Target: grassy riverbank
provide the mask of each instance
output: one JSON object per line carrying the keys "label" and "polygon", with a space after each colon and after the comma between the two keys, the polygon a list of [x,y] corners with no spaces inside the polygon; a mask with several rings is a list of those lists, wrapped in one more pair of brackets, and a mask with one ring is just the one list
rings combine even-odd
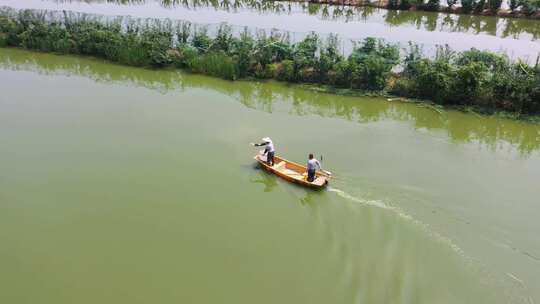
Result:
{"label": "grassy riverbank", "polygon": [[[474,108],[489,112],[504,111],[520,115],[534,115],[540,113],[540,66],[533,67],[522,62],[512,62],[505,56],[473,49],[459,54],[441,46],[434,59],[425,57],[418,46],[412,44],[402,57],[397,46],[372,38],[359,42],[349,56],[342,56],[338,49],[338,36],[330,36],[324,43],[315,33],[294,44],[287,35],[278,33],[253,35],[246,31],[238,37],[232,35],[230,28],[222,26],[213,38],[203,29],[192,29],[188,23],[178,27],[164,26],[144,26],[111,22],[105,23],[80,19],[76,20],[49,21],[42,15],[33,11],[22,11],[17,14],[3,14],[0,18],[0,46],[10,46],[55,53],[89,55],[132,66],[177,67],[196,73],[206,74],[232,80],[243,78],[275,79],[293,83],[308,83],[322,86],[328,90],[353,90],[428,100],[441,105]],[[402,71],[398,73],[394,72],[399,65]]]}

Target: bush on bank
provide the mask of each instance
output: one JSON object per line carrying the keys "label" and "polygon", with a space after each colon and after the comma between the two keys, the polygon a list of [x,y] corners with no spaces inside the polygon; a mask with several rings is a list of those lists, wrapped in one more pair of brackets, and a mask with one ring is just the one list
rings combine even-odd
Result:
{"label": "bush on bank", "polygon": [[[112,23],[107,24],[82,19],[78,20],[49,21],[30,11],[22,11],[15,15],[0,15],[0,46],[11,46],[55,53],[91,55],[127,65],[160,67],[175,66],[190,71],[232,80],[248,77],[296,82],[318,83],[335,87],[377,91],[387,91],[400,96],[427,99],[446,105],[463,105],[528,114],[540,114],[540,69],[521,62],[513,63],[504,56],[473,49],[462,53],[456,53],[447,48],[440,48],[435,58],[431,59],[424,56],[418,46],[412,45],[406,56],[400,60],[399,47],[371,37],[357,43],[349,56],[340,55],[338,38],[332,34],[324,43],[316,34],[310,34],[300,42],[292,43],[286,34],[272,33],[268,35],[263,32],[253,35],[246,31],[237,37],[232,35],[230,28],[222,26],[214,37],[210,37],[204,29],[194,30],[187,23],[176,29],[155,27],[145,27]],[[400,63],[403,71],[399,73],[393,72]]]}
{"label": "bush on bank", "polygon": [[511,63],[505,56],[473,49],[460,53],[453,52],[447,48],[440,48],[434,59],[422,58],[417,48],[413,48],[405,60],[404,69],[392,89],[396,94],[406,96],[428,99],[440,104],[451,105],[469,105],[520,113],[538,114],[540,110],[540,68],[536,67],[531,67],[521,62]]}

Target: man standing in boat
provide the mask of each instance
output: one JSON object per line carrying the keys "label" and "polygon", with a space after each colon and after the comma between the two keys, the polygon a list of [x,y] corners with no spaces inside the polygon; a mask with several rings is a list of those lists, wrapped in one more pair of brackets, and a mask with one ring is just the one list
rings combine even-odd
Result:
{"label": "man standing in boat", "polygon": [[274,164],[274,157],[275,151],[274,146],[272,141],[269,137],[265,137],[261,139],[264,142],[257,144],[252,144],[255,146],[265,146],[265,150],[264,150],[263,154],[266,154],[266,161],[268,165],[273,166]]}
{"label": "man standing in boat", "polygon": [[310,153],[308,157],[309,158],[307,164],[307,180],[308,182],[312,182],[315,180],[316,170],[318,169],[322,169],[321,166],[320,162],[316,159],[314,158],[313,154]]}

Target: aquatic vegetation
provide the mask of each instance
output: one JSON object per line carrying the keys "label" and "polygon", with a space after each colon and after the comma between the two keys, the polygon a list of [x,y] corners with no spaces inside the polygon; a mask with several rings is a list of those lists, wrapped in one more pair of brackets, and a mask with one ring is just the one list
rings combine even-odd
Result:
{"label": "aquatic vegetation", "polygon": [[193,72],[198,73],[219,77],[230,80],[234,80],[238,78],[238,74],[237,70],[236,65],[233,59],[229,57],[226,53],[222,52],[210,52],[208,53],[193,57],[188,64],[189,69]]}
{"label": "aquatic vegetation", "polygon": [[428,99],[440,104],[445,104],[479,106],[485,109],[499,110],[521,113],[540,113],[540,68],[529,66],[520,61],[513,63],[504,56],[473,49],[462,53],[454,53],[444,49],[439,52],[435,59],[428,59],[419,54],[418,48],[413,48],[405,61],[404,71],[392,89],[397,94]]}
{"label": "aquatic vegetation", "polygon": [[211,36],[205,28],[196,28],[187,23],[174,25],[166,23],[124,23],[117,21],[102,22],[80,18],[49,19],[39,12],[26,10],[17,12],[0,12],[0,46],[12,46],[47,52],[89,55],[128,65],[148,67],[163,67],[174,66],[196,73],[206,74],[231,80],[248,77],[263,79],[276,79],[289,82],[321,84],[338,88],[391,93],[396,95],[430,100],[438,104],[472,106],[492,111],[503,110],[520,114],[540,114],[540,66],[533,67],[521,62],[512,62],[505,56],[474,49],[460,53],[454,52],[447,47],[440,47],[435,58],[425,56],[419,47],[412,44],[408,53],[403,57],[398,46],[375,38],[367,38],[356,43],[348,57],[339,52],[339,37],[331,34],[325,41],[313,32],[297,42],[292,42],[288,34],[273,31],[269,33],[260,31],[253,34],[246,30],[239,34],[234,34],[229,26],[223,25]]}

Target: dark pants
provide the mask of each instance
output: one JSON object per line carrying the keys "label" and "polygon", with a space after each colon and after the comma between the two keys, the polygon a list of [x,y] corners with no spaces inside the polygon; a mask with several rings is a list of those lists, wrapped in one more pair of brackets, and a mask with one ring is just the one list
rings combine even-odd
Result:
{"label": "dark pants", "polygon": [[308,175],[307,179],[309,182],[313,182],[315,180],[315,176],[316,170],[308,170]]}
{"label": "dark pants", "polygon": [[274,152],[267,152],[267,164],[269,164],[271,166],[275,165],[274,164]]}

